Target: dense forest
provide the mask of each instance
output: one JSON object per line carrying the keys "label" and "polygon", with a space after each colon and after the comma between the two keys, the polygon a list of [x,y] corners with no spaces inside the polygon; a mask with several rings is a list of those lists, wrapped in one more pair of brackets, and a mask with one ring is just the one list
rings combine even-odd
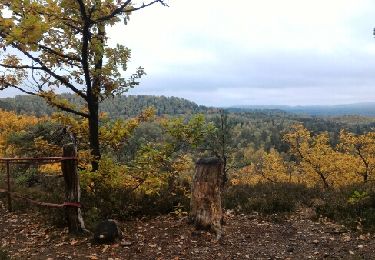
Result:
{"label": "dense forest", "polygon": [[[107,113],[112,118],[126,118],[138,115],[143,110],[148,107],[154,107],[157,115],[161,115],[165,114],[174,115],[182,114],[208,112],[210,109],[204,106],[200,106],[192,102],[182,98],[175,97],[153,96],[142,95],[144,96],[129,95],[127,96],[116,96],[110,99],[107,99],[102,102],[99,111]],[[36,96],[18,95],[13,98],[0,98],[0,108],[4,110],[11,111],[22,114],[28,114],[37,116],[50,115],[58,110],[48,105],[46,101]],[[76,105],[82,105],[82,100],[75,95],[69,94],[62,94],[61,97]]]}
{"label": "dense forest", "polygon": [[[182,175],[186,177],[191,175],[196,160],[203,156],[217,156],[226,159],[229,178],[232,183],[249,184],[266,181],[302,183],[309,186],[336,187],[361,182],[361,178],[367,181],[373,179],[374,164],[373,151],[374,147],[373,130],[375,126],[375,118],[358,116],[326,117],[303,116],[278,110],[259,109],[245,112],[229,112],[222,109],[199,106],[185,99],[148,96],[121,96],[103,103],[100,130],[100,137],[104,154],[101,167],[110,167],[114,176],[104,175],[109,180],[100,180],[101,185],[106,182],[109,186],[119,182],[128,187],[133,185],[147,194],[159,194],[160,190],[183,188],[179,192],[186,191],[187,187],[180,187]],[[69,131],[74,135],[79,146],[81,166],[85,178],[104,178],[104,176],[91,174],[89,164],[90,159],[87,135],[87,121],[61,113],[57,113],[39,98],[28,96],[0,99],[0,106],[2,110],[1,155],[6,156],[44,156],[59,155],[63,144],[68,141],[63,131]],[[76,101],[73,95],[65,94],[64,98]],[[121,176],[122,171],[128,172],[129,176]],[[176,205],[172,203],[170,210]],[[104,185],[102,189],[109,188]]]}

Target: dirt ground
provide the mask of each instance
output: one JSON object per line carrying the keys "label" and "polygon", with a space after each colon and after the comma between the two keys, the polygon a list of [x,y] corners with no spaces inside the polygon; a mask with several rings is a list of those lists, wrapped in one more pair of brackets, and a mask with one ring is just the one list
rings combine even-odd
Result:
{"label": "dirt ground", "polygon": [[326,221],[319,221],[315,222],[298,213],[287,218],[276,221],[268,220],[256,214],[250,215],[236,215],[230,212],[225,215],[226,222],[223,238],[217,242],[211,233],[195,231],[193,227],[187,224],[186,217],[162,216],[147,220],[139,220],[121,223],[121,227],[124,233],[123,239],[111,245],[96,245],[92,243],[91,236],[83,237],[73,237],[68,235],[66,229],[60,229],[45,223],[39,213],[8,213],[0,201],[0,246],[14,259],[114,259],[171,259],[175,260],[190,259],[306,259],[375,259],[375,235],[348,231],[345,227]]}

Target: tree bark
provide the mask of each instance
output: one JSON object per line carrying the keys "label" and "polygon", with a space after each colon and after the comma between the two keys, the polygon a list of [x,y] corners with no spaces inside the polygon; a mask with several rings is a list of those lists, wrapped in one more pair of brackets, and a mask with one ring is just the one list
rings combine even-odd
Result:
{"label": "tree bark", "polygon": [[217,158],[206,158],[204,159],[200,159],[196,164],[195,174],[193,179],[191,199],[191,210],[189,220],[195,225],[197,229],[203,229],[212,231],[216,233],[218,239],[221,237],[222,231],[223,214],[222,207],[222,193],[224,178],[223,164],[221,160]]}
{"label": "tree bark", "polygon": [[99,120],[98,109],[99,105],[97,99],[95,103],[93,100],[91,104],[89,104],[89,113],[90,111],[89,120],[89,139],[92,159],[91,163],[92,167],[92,171],[97,171],[99,167],[99,161],[101,157],[99,138]]}
{"label": "tree bark", "polygon": [[[97,48],[101,51],[96,51],[94,55],[95,63],[94,67],[95,71],[94,75],[92,79],[92,85],[90,89],[90,99],[89,104],[90,116],[89,120],[90,136],[90,143],[91,153],[93,157],[92,166],[92,171],[97,171],[99,167],[98,161],[100,160],[101,156],[99,138],[99,93],[101,93],[102,81],[100,74],[103,67],[103,62],[106,32],[104,23],[99,23],[97,26],[98,33],[95,36],[99,41]],[[96,0],[95,5],[100,9],[102,4],[101,0]]]}
{"label": "tree bark", "polygon": [[[79,234],[85,232],[85,227],[80,207],[80,190],[79,177],[77,167],[77,161],[69,159],[61,161],[61,166],[64,178],[65,184],[65,198],[66,202],[65,211],[68,224],[69,233]],[[76,157],[77,153],[76,146],[72,144],[68,144],[63,147],[63,157]]]}

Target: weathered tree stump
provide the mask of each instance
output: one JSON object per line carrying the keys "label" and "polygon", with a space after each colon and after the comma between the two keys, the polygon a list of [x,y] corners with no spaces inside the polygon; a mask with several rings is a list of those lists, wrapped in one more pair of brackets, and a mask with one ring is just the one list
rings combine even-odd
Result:
{"label": "weathered tree stump", "polygon": [[[68,225],[69,233],[79,234],[85,232],[85,227],[84,222],[82,216],[80,205],[80,190],[79,177],[77,167],[77,160],[71,159],[66,159],[61,162],[62,173],[63,173],[65,184],[65,211]],[[75,158],[77,155],[77,150],[75,144],[68,144],[63,147],[63,157],[68,157]]]}
{"label": "weathered tree stump", "polygon": [[221,160],[217,158],[206,158],[204,159],[200,159],[196,164],[196,168],[192,186],[191,203],[191,210],[189,218],[190,222],[194,224],[197,229],[209,230],[215,232],[218,238],[221,238],[223,217],[222,206],[222,197],[221,197],[224,180],[223,164]]}

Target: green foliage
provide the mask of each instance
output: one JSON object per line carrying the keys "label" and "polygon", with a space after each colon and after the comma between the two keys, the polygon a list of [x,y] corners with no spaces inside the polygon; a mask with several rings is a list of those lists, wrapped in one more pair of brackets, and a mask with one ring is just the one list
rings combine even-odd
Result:
{"label": "green foliage", "polygon": [[39,173],[37,169],[35,168],[28,168],[26,171],[20,174],[16,174],[15,179],[15,181],[16,185],[20,185],[26,187],[30,187],[34,186],[40,182]]}
{"label": "green foliage", "polygon": [[375,191],[373,185],[369,184],[363,185],[352,185],[333,191],[325,192],[323,196],[325,203],[317,207],[317,213],[331,219],[342,223],[354,229],[373,231],[375,230]]}
{"label": "green foliage", "polygon": [[[88,226],[94,226],[101,219],[105,218],[128,219],[132,217],[144,215],[154,215],[170,213],[175,211],[177,206],[182,211],[187,211],[188,200],[186,192],[190,185],[182,179],[176,179],[173,188],[168,183],[169,179],[155,171],[142,175],[133,168],[129,168],[124,165],[119,164],[108,158],[102,158],[99,164],[99,169],[97,172],[81,171],[82,202],[85,206],[85,216],[88,220]],[[153,165],[153,161],[149,161],[149,165]]]}
{"label": "green foliage", "polygon": [[99,165],[98,171],[94,172],[86,170],[80,171],[81,180],[80,178],[81,186],[89,192],[95,193],[99,192],[103,189],[120,188],[124,188],[128,185],[132,185],[132,177],[128,174],[127,167],[116,163],[111,158],[105,157],[100,160]]}
{"label": "green foliage", "polygon": [[62,145],[67,143],[71,140],[67,140],[67,136],[64,132],[64,127],[56,122],[46,121],[42,121],[38,123],[29,127],[21,131],[14,132],[9,135],[7,139],[7,144],[15,147],[14,152],[16,156],[25,157],[37,157],[60,156],[62,152],[61,149]]}
{"label": "green foliage", "polygon": [[348,202],[352,204],[356,204],[363,203],[363,201],[367,200],[371,197],[367,194],[369,193],[365,191],[362,192],[355,190],[352,194],[348,200]]}
{"label": "green foliage", "polygon": [[299,205],[303,204],[307,205],[319,192],[314,189],[310,189],[303,185],[283,183],[259,183],[255,185],[235,185],[229,187],[225,195],[225,207],[229,209],[233,209],[240,212],[247,213],[251,213],[254,211],[266,214],[283,213],[292,213]]}

